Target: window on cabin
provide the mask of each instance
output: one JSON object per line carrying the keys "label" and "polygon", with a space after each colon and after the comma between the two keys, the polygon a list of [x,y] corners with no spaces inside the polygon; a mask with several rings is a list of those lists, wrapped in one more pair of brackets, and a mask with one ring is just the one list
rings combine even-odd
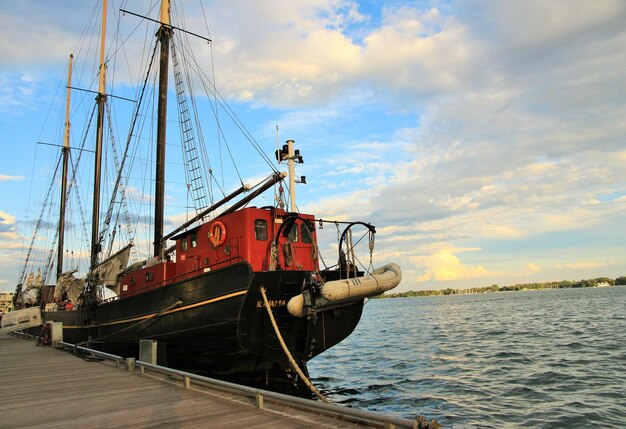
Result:
{"label": "window on cabin", "polygon": [[197,247],[197,233],[192,233],[191,236],[191,247],[193,248]]}
{"label": "window on cabin", "polygon": [[255,222],[254,226],[255,230],[255,236],[256,240],[264,241],[268,239],[268,225],[266,220],[260,219],[256,219]]}
{"label": "window on cabin", "polygon": [[188,246],[187,245],[187,237],[184,238],[180,240],[180,246],[182,252],[187,251]]}
{"label": "window on cabin", "polygon": [[294,221],[287,235],[289,243],[290,242],[297,242],[298,240],[298,225]]}
{"label": "window on cabin", "polygon": [[306,222],[304,222],[301,226],[301,232],[302,242],[307,244],[311,244],[313,241],[311,229],[312,227]]}

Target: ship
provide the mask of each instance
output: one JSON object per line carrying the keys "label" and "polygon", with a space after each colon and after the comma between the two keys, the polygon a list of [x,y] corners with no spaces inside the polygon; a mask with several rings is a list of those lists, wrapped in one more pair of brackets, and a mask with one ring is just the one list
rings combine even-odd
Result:
{"label": "ship", "polygon": [[[122,15],[155,24],[151,57],[139,75],[146,76],[132,101],[134,113],[126,146],[117,144],[115,177],[103,180],[104,131],[108,129],[107,120],[111,115],[106,104],[114,97],[105,77],[110,58],[105,59],[106,0],[103,4],[98,87],[94,112],[95,127],[90,245],[88,251],[88,267],[82,275],[78,267],[68,267],[66,241],[67,202],[77,184],[75,162],[90,146],[70,146],[70,93],[82,90],[72,85],[72,54],[68,65],[65,131],[55,181],[61,183],[58,221],[51,247],[45,258],[34,258],[34,235],[18,280],[14,301],[17,308],[40,307],[43,322],[62,323],[63,341],[126,357],[139,357],[141,340],[149,340],[158,346],[160,359],[168,366],[253,386],[290,393],[306,395],[307,362],[347,338],[358,325],[366,300],[398,285],[402,277],[399,265],[390,262],[377,268],[360,264],[353,248],[364,238],[352,238],[356,229],[363,231],[370,258],[373,253],[375,226],[365,221],[327,220],[297,210],[295,189],[307,180],[294,174],[296,166],[304,161],[293,140],[278,144],[273,158],[278,167],[287,167],[287,173],[274,167],[255,185],[242,184],[233,191],[209,198],[201,185],[200,173],[212,170],[198,165],[202,149],[187,125],[199,117],[189,112],[194,103],[185,97],[191,92],[180,65],[193,63],[180,58],[188,49],[176,45],[175,33],[191,38],[200,36],[171,23],[171,2],[163,0],[158,18],[123,10]],[[122,178],[138,168],[129,166],[131,136],[137,135],[137,118],[151,116],[143,113],[144,93],[149,85],[156,86],[156,130],[153,185],[153,230],[150,237],[152,254],[131,262],[133,249],[139,246],[137,236],[128,243],[111,245],[122,229],[115,219],[124,218],[129,191]],[[166,234],[164,230],[166,146],[168,121],[178,122],[187,180],[187,190],[195,204],[188,218]],[[336,264],[327,267],[323,262],[317,236],[325,224],[337,228]],[[169,72],[173,75],[179,119],[167,120]],[[109,208],[106,212],[100,209],[104,184],[111,184]],[[256,199],[273,189],[273,204],[255,206]],[[212,86],[216,104],[226,103]],[[74,210],[86,211],[83,203]],[[46,199],[44,205],[55,206]]]}

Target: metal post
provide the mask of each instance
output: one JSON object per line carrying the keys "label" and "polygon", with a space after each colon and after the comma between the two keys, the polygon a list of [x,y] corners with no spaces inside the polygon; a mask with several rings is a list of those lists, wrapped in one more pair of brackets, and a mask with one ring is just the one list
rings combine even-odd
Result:
{"label": "metal post", "polygon": [[287,140],[288,150],[288,163],[289,181],[290,203],[290,208],[291,212],[296,212],[296,202],[295,179],[295,171],[294,148],[294,140]]}

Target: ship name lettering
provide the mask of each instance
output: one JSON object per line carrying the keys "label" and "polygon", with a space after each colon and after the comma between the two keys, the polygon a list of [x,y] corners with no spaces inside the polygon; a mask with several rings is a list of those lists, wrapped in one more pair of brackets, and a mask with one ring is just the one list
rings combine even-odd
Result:
{"label": "ship name lettering", "polygon": [[[286,300],[268,300],[268,302],[271,308],[282,306],[286,306]],[[258,301],[257,302],[257,308],[263,308],[265,307],[264,303],[262,300]]]}

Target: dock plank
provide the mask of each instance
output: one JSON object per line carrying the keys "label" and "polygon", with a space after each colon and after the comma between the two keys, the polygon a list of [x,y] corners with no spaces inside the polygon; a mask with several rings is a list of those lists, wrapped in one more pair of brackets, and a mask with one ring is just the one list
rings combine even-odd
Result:
{"label": "dock plank", "polygon": [[284,406],[274,406],[259,410],[250,399],[226,392],[204,388],[185,389],[180,382],[158,376],[131,374],[109,361],[87,361],[65,352],[48,347],[36,347],[34,341],[0,334],[0,376],[2,381],[0,389],[0,427],[15,428],[61,428],[65,429],[90,427],[109,428],[142,428],[163,426],[182,428],[204,427],[219,428],[241,427],[252,428],[317,428],[322,427],[335,428],[364,427],[349,421]]}

